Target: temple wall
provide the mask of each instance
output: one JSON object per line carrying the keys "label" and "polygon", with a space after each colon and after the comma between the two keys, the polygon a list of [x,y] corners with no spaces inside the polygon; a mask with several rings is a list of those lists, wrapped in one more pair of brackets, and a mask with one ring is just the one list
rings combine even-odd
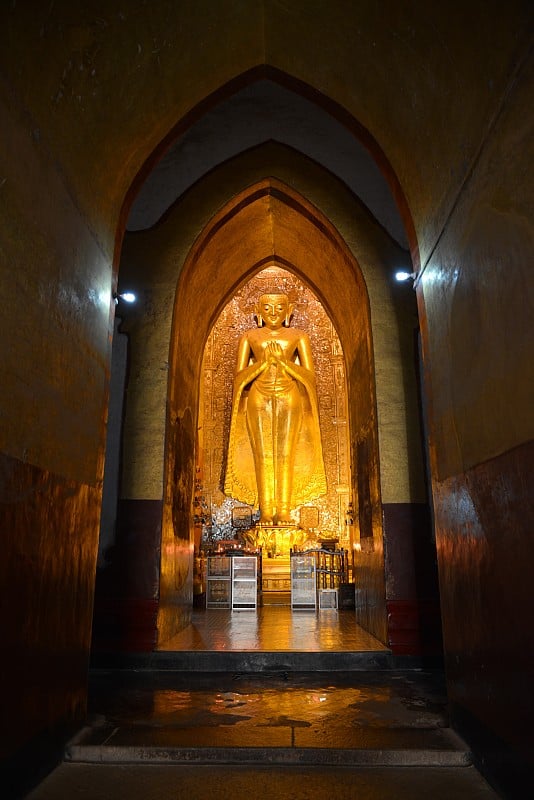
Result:
{"label": "temple wall", "polygon": [[[2,342],[2,377],[0,383],[0,522],[2,545],[0,564],[0,606],[2,610],[2,664],[3,719],[9,722],[9,736],[2,735],[2,757],[9,757],[30,742],[51,753],[56,739],[75,728],[84,720],[101,493],[111,316],[111,259],[71,197],[63,175],[41,142],[35,122],[0,82],[0,124],[3,144],[0,150],[0,213],[2,230],[0,252],[0,338]],[[25,765],[23,774],[30,775],[33,767]]]}
{"label": "temple wall", "polygon": [[[9,737],[3,733],[1,739],[1,759],[7,759],[32,741],[40,750],[53,754],[57,738],[73,733],[82,723],[86,709],[86,689],[90,642],[100,495],[100,489],[2,455],[0,459],[0,511],[2,518],[2,558],[0,562],[1,607],[6,611],[2,623],[2,658],[0,673],[3,688],[2,709],[3,719],[9,722]],[[31,760],[22,767],[30,775],[36,764]]]}
{"label": "temple wall", "polygon": [[[147,8],[126,9],[116,0],[102,4],[96,0],[74,13],[68,0],[56,0],[52,9],[31,5],[1,9],[4,38],[0,67],[15,92],[23,100],[51,153],[61,164],[72,191],[103,242],[113,239],[118,212],[138,170],[183,119],[191,120],[196,105],[241,74],[265,64],[313,87],[326,104],[332,101],[358,121],[358,130],[372,148],[372,136],[378,143],[391,180],[395,174],[412,216],[423,263],[435,244],[480,144],[480,139],[505,90],[517,56],[527,46],[530,35],[531,9],[527,0],[493,4],[489,14],[486,2],[476,0],[461,8],[462,18],[420,0],[401,6],[393,0],[375,7],[340,2],[329,4],[296,0],[290,6],[277,0],[188,0],[178,9],[164,0],[156,0]],[[476,48],[468,31],[477,31]]]}
{"label": "temple wall", "polygon": [[531,117],[525,114],[532,98],[534,62],[526,61],[488,136],[478,160],[423,277],[419,293],[426,334],[424,338],[437,544],[447,673],[454,718],[469,740],[489,753],[499,778],[516,775],[534,751],[530,722],[532,694],[526,677],[534,670],[529,589],[534,568],[534,552],[531,535],[534,513],[532,489],[534,372],[532,315],[534,302],[531,262],[534,241],[533,204],[533,143]]}
{"label": "temple wall", "polygon": [[59,163],[73,197],[105,246],[113,246],[122,205],[134,178],[159,145],[196,104],[238,74],[264,62],[263,0],[224,0],[216,5],[210,0],[185,0],[178,6],[165,0],[156,0],[145,7],[125,8],[120,0],[91,0],[78,9],[68,0],[57,0],[51,8],[34,2],[0,9],[0,24],[3,34],[0,68],[12,90],[31,113],[33,124],[53,160]]}
{"label": "temple wall", "polygon": [[532,497],[534,449],[531,441],[434,485],[434,496],[446,670],[452,722],[477,753],[483,753],[482,761],[497,783],[522,796],[525,778],[532,768],[534,744],[531,722],[531,679],[534,657],[531,628],[533,554],[529,533],[534,522],[534,506]]}
{"label": "temple wall", "polygon": [[38,129],[32,128],[32,120],[0,81],[0,115],[4,144],[0,156],[1,181],[0,206],[3,222],[3,234],[0,267],[1,337],[4,344],[0,401],[5,423],[0,428],[0,449],[9,456],[90,485],[101,479],[101,448],[104,429],[112,327],[111,266],[112,253],[106,250],[71,196],[64,176],[40,142]]}
{"label": "temple wall", "polygon": [[[438,240],[481,143],[481,139],[505,92],[518,59],[528,49],[532,33],[532,10],[526,0],[508,4],[472,2],[441,7],[418,0],[408,3],[387,2],[371,6],[342,2],[330,4],[314,3],[311,14],[307,0],[289,5],[278,0],[266,0],[266,63],[323,92],[325,105],[331,100],[350,112],[359,125],[374,136],[398,180],[414,224],[421,263],[425,263]],[[387,175],[388,165],[383,159],[381,164]],[[375,151],[379,164],[382,157]]]}
{"label": "temple wall", "polygon": [[534,297],[530,263],[533,242],[531,160],[533,150],[531,119],[526,113],[532,94],[534,64],[530,57],[523,67],[485,140],[479,157],[424,273],[420,293],[422,318],[426,329],[424,356],[428,363],[428,383],[431,427],[431,462],[435,478],[441,481],[508,451],[534,438],[532,348],[534,333],[531,319]]}

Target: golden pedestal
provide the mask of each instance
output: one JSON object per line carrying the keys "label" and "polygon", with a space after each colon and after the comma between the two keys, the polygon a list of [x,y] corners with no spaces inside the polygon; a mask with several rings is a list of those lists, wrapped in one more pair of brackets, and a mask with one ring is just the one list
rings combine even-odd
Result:
{"label": "golden pedestal", "polygon": [[253,549],[261,548],[264,560],[270,557],[289,556],[291,550],[297,548],[313,547],[316,541],[316,536],[310,536],[310,532],[294,525],[266,525],[258,524],[243,535],[247,545]]}
{"label": "golden pedestal", "polygon": [[287,594],[287,604],[289,604],[289,595],[291,586],[290,577],[290,551],[295,548],[300,549],[316,546],[316,536],[306,530],[294,525],[265,525],[259,524],[246,533],[244,537],[248,546],[254,549],[262,548],[262,591],[267,594],[282,593]]}
{"label": "golden pedestal", "polygon": [[267,557],[262,559],[262,591],[265,593],[289,593],[291,588],[290,583],[290,555],[283,555],[275,557]]}

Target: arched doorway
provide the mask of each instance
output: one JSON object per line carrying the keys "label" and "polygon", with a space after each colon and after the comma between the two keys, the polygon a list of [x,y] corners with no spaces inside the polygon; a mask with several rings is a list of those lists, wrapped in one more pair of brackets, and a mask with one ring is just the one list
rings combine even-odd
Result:
{"label": "arched doorway", "polygon": [[[212,324],[223,306],[248,276],[270,261],[289,265],[309,283],[321,299],[339,333],[345,355],[348,390],[349,424],[352,432],[351,461],[360,456],[359,468],[351,470],[350,494],[357,499],[362,485],[366,486],[365,501],[359,504],[361,533],[368,543],[365,554],[374,583],[369,584],[362,613],[372,633],[382,640],[386,639],[386,622],[379,454],[373,348],[368,290],[359,265],[334,228],[319,211],[289,187],[271,178],[249,187],[213,218],[197,240],[184,265],[177,288],[170,356],[164,521],[162,539],[162,560],[158,625],[161,647],[188,619],[191,608],[193,519],[192,511],[196,432],[203,349]],[[385,435],[384,450],[389,446]]]}
{"label": "arched doorway", "polygon": [[[415,407],[411,333],[416,316],[414,298],[390,287],[393,270],[399,266],[411,266],[407,252],[395,244],[352,195],[321,167],[292,150],[271,141],[236,157],[204,177],[169,211],[165,219],[151,231],[131,233],[124,241],[121,276],[130,276],[145,292],[144,318],[132,316],[123,328],[132,340],[133,367],[138,385],[128,387],[128,407],[135,412],[127,414],[124,441],[123,492],[138,519],[139,503],[132,504],[129,498],[150,498],[154,546],[159,546],[158,520],[161,513],[160,467],[152,468],[153,460],[159,461],[164,436],[163,387],[167,380],[167,364],[173,361],[163,350],[170,325],[169,289],[179,272],[182,286],[193,277],[187,272],[205,232],[216,228],[206,220],[207,203],[214,211],[223,199],[230,222],[247,192],[238,191],[244,185],[257,186],[259,177],[271,174],[283,176],[285,185],[297,184],[300,189],[275,221],[288,240],[296,237],[288,222],[295,202],[304,209],[303,218],[311,216],[305,196],[326,210],[352,251],[365,272],[364,288],[369,294],[374,324],[372,334],[370,327],[355,325],[345,278],[323,262],[323,274],[318,273],[309,283],[317,289],[323,280],[329,286],[325,296],[327,309],[337,304],[337,316],[348,321],[347,338],[359,352],[379,350],[377,386],[381,386],[373,422],[375,434],[368,429],[353,445],[353,464],[358,463],[359,494],[368,498],[363,526],[370,530],[381,530],[384,503],[393,509],[394,503],[427,499],[418,464],[419,435]],[[186,539],[163,541],[163,561],[170,552],[176,556],[171,572],[166,572],[153,569],[154,602],[159,602],[159,639],[165,641],[176,627],[186,623],[190,608],[191,541]],[[191,508],[183,500],[193,492],[190,465],[183,455],[191,451],[195,427],[196,399],[191,396],[176,416],[180,458],[172,467],[180,493],[174,500],[174,518],[181,517],[186,531]],[[194,310],[203,325],[196,328],[197,337],[207,336],[203,306],[213,318],[218,304],[226,301],[244,276],[234,272],[226,287],[218,284],[216,300],[209,294],[219,269],[215,259],[203,285],[181,307],[179,298],[173,313],[176,328],[178,317]],[[364,609],[365,623],[386,638],[384,618],[384,554],[382,545],[373,544],[361,558],[366,584],[362,593],[365,608],[380,608],[381,621],[377,627]],[[140,398],[155,355],[147,353],[158,339],[158,372],[150,374],[151,409],[157,405],[157,414],[142,411],[147,398]],[[157,238],[170,257],[165,257],[165,282],[150,275],[146,267],[162,260],[151,251],[153,241]],[[191,208],[196,205],[194,227],[204,214],[204,232],[195,242],[184,265],[187,241],[191,242]],[[174,598],[183,598],[170,604],[170,628],[164,623],[165,585],[169,580]],[[186,355],[188,381],[195,370],[189,357],[201,358],[194,342]],[[334,229],[323,212],[318,229]],[[380,450],[368,441],[370,435],[380,436]],[[272,235],[259,227],[256,232],[259,237]],[[187,333],[180,329],[179,339],[187,342]],[[166,459],[166,488],[171,467]],[[255,262],[251,257],[246,268],[253,271]],[[370,459],[380,452],[381,464]],[[166,493],[163,503],[167,509],[170,501]],[[273,252],[273,242],[263,253]],[[377,427],[377,417],[386,423]],[[156,316],[159,328],[154,337]],[[382,505],[377,501],[382,488]],[[363,430],[361,418],[355,422]],[[383,598],[376,607],[375,597]],[[367,421],[373,417],[365,411]],[[381,485],[377,481],[380,467]]]}

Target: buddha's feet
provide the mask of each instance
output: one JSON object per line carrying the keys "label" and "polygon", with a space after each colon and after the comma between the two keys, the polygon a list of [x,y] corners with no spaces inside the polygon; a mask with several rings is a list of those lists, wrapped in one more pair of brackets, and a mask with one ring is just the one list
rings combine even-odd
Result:
{"label": "buddha's feet", "polygon": [[294,523],[292,519],[289,511],[281,510],[276,516],[276,523],[279,525],[293,525]]}

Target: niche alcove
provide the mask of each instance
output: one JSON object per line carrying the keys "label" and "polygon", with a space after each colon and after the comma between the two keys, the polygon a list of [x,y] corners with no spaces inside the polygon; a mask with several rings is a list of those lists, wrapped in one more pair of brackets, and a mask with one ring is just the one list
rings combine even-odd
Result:
{"label": "niche alcove", "polygon": [[[413,511],[424,507],[426,496],[422,466],[413,334],[417,321],[414,292],[392,280],[397,267],[410,267],[409,257],[343,184],[315,162],[278,143],[270,142],[242,154],[215,169],[188,191],[153,229],[126,234],[120,263],[121,285],[135,289],[140,302],[126,311],[120,327],[128,342],[128,372],[122,444],[122,464],[117,533],[109,561],[100,572],[96,606],[95,648],[102,650],[128,649],[135,651],[165,649],[175,634],[190,624],[193,601],[194,490],[201,364],[208,335],[221,310],[247,280],[273,261],[304,281],[319,299],[341,340],[346,370],[351,474],[349,493],[358,506],[358,526],[367,546],[358,553],[359,590],[355,621],[383,643],[387,643],[386,601],[413,592],[411,544]],[[383,545],[383,530],[390,534],[387,554]]]}
{"label": "niche alcove", "polygon": [[[167,431],[166,440],[165,499],[163,513],[160,596],[158,626],[160,647],[188,622],[192,598],[193,499],[201,369],[204,347],[213,324],[224,306],[246,280],[271,262],[286,266],[308,284],[324,306],[339,336],[344,351],[347,380],[348,420],[351,433],[351,485],[348,490],[361,511],[359,518],[360,536],[373,544],[367,548],[373,574],[378,577],[372,602],[373,614],[368,615],[373,635],[385,641],[385,600],[377,421],[369,297],[362,273],[354,257],[333,227],[318,210],[292,189],[275,179],[266,179],[247,189],[227,204],[202,232],[185,262],[177,287],[171,336]],[[361,503],[357,501],[363,485],[367,488]],[[359,454],[361,463],[354,467]]]}

